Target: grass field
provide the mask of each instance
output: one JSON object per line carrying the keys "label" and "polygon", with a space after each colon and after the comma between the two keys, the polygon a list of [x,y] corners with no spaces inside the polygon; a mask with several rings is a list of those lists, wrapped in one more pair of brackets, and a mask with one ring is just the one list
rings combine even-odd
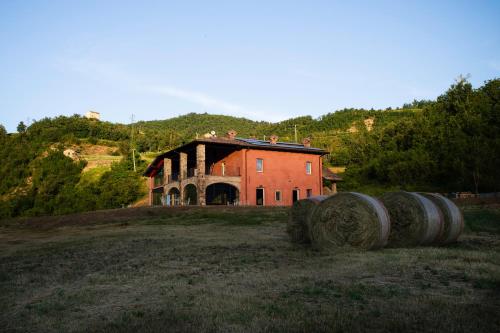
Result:
{"label": "grass field", "polygon": [[281,208],[232,208],[207,207],[187,209],[143,208],[117,210],[24,220],[4,221],[0,229],[0,331],[5,332],[129,332],[146,331],[161,332],[336,332],[366,331],[375,332],[500,332],[500,210],[496,208],[469,208],[465,209],[466,229],[460,241],[452,246],[392,249],[371,252],[343,251],[336,253],[318,253],[307,247],[290,244],[284,231],[288,210]]}

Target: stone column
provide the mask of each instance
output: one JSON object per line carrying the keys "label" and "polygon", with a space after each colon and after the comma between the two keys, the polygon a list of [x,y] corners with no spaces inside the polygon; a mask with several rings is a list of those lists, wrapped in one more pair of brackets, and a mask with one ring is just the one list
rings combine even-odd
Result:
{"label": "stone column", "polygon": [[205,145],[203,144],[198,144],[196,148],[196,166],[198,175],[203,174],[201,175],[205,175]]}
{"label": "stone column", "polygon": [[172,163],[171,159],[167,158],[164,158],[163,170],[164,174],[164,184],[168,184],[169,178],[171,177],[172,173]]}
{"label": "stone column", "polygon": [[180,172],[179,179],[181,180],[185,180],[187,177],[187,154],[182,152],[180,154]]}
{"label": "stone column", "polygon": [[181,205],[184,205],[184,186],[183,182],[187,177],[187,153],[181,152],[180,155],[180,168],[179,181],[180,201]]}
{"label": "stone column", "polygon": [[198,205],[202,205],[202,206],[206,205],[206,198],[205,193],[206,189],[205,164],[205,159],[206,153],[204,144],[198,144],[196,148],[196,159],[197,181],[197,193],[198,197],[197,199]]}

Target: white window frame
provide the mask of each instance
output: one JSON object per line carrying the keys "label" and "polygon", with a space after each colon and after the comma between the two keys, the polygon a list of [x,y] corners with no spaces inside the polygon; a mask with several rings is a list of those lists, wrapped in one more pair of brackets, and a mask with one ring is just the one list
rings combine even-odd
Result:
{"label": "white window frame", "polygon": [[[282,200],[282,191],[280,190],[276,190],[275,193],[275,201],[277,202],[281,202]],[[277,199],[277,195],[279,192],[279,199]]]}
{"label": "white window frame", "polygon": [[312,173],[312,162],[308,161],[306,163],[306,173],[307,175],[311,175]]}
{"label": "white window frame", "polygon": [[225,162],[222,162],[221,165],[221,175],[224,176],[225,176]]}
{"label": "white window frame", "polygon": [[[262,158],[257,158],[256,161],[256,171],[262,173],[264,169],[264,159]],[[260,171],[258,167],[259,163],[258,163],[260,159],[261,163],[261,169]]]}

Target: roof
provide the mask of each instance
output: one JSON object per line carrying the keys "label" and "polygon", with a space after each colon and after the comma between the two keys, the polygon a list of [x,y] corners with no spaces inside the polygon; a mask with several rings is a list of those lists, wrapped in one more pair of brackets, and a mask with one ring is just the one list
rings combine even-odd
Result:
{"label": "roof", "polygon": [[322,174],[324,179],[335,181],[341,181],[342,179],[339,175],[333,172],[327,167],[323,166]]}
{"label": "roof", "polygon": [[231,146],[236,148],[240,148],[268,150],[288,152],[294,152],[319,155],[325,155],[329,153],[321,148],[307,147],[302,144],[285,142],[281,142],[271,143],[270,141],[247,138],[235,138],[233,139],[225,137],[213,137],[209,138],[199,138],[172,150],[158,155],[153,162],[149,165],[144,174],[144,176],[150,176],[151,172],[161,166],[164,158],[177,155],[178,152],[188,150],[200,143]]}
{"label": "roof", "polygon": [[322,149],[318,148],[311,147],[307,147],[302,144],[295,143],[281,142],[277,142],[274,144],[264,140],[252,139],[236,138],[236,140],[243,142],[251,146],[266,147],[272,150],[284,150],[282,149],[297,150],[309,153],[318,152],[322,154],[322,155],[328,153]]}

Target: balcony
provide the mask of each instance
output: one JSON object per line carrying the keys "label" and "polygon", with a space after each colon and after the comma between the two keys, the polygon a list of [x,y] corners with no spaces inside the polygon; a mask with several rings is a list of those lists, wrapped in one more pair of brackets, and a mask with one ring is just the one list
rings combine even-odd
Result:
{"label": "balcony", "polygon": [[161,172],[154,176],[153,180],[154,188],[162,186],[164,181],[163,172]]}
{"label": "balcony", "polygon": [[179,181],[179,173],[174,173],[172,174],[167,176],[167,184],[168,184]]}
{"label": "balcony", "polygon": [[223,176],[232,177],[240,177],[241,175],[240,167],[236,166],[229,166],[223,165],[225,166],[219,166],[218,168],[214,168],[206,170],[206,175],[216,176],[220,176],[225,177]]}
{"label": "balcony", "polygon": [[189,168],[187,171],[187,177],[185,178],[189,178],[192,177],[197,176],[197,169],[195,168]]}
{"label": "balcony", "polygon": [[[219,165],[217,168],[213,168],[206,170],[205,175],[207,176],[230,177],[240,177],[241,175],[240,166],[223,166]],[[198,173],[196,168],[190,168],[182,173],[183,179],[187,179],[193,177],[197,177]],[[167,176],[166,180],[166,184],[170,184],[179,181],[181,177],[181,173],[174,173]],[[158,175],[154,177],[154,186],[157,187],[164,185],[163,182],[163,176]]]}

